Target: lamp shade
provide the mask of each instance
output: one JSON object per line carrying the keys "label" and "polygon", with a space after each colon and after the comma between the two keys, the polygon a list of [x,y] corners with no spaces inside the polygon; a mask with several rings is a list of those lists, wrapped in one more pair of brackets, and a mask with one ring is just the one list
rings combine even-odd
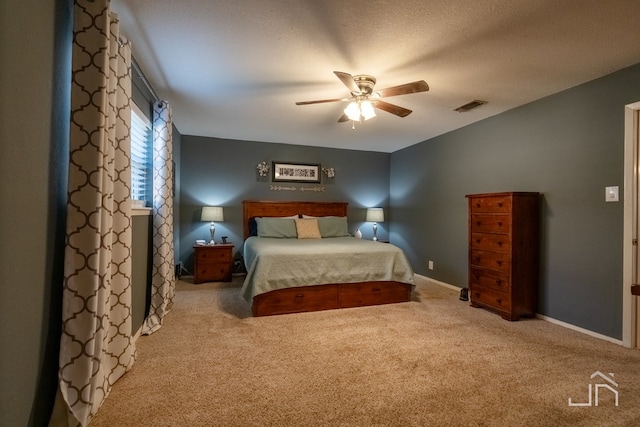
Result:
{"label": "lamp shade", "polygon": [[223,212],[223,207],[203,207],[201,214],[201,221],[211,222],[218,221],[224,221]]}
{"label": "lamp shade", "polygon": [[368,208],[367,210],[366,217],[366,221],[369,222],[384,222],[384,213],[383,208]]}

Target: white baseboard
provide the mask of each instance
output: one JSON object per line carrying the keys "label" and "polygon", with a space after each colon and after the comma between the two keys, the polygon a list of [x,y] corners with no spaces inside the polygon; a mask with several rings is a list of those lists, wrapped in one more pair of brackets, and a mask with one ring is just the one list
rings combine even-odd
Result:
{"label": "white baseboard", "polygon": [[440,286],[445,287],[449,289],[454,290],[459,292],[461,289],[461,287],[442,282],[426,276],[421,275],[416,273],[415,275],[421,277],[421,278],[429,281]]}
{"label": "white baseboard", "polygon": [[539,314],[536,314],[536,317],[541,319],[573,330],[597,338],[620,345],[624,345],[623,344],[622,340],[615,339],[611,337],[588,330],[569,323],[564,322],[550,317]]}
{"label": "white baseboard", "polygon": [[[619,345],[623,345],[622,340],[615,339],[611,337],[588,330],[569,323],[564,322],[541,314],[536,314],[536,317],[540,319],[581,333]],[[416,275],[433,283],[453,290],[460,291],[460,287],[436,280],[423,275],[416,274]]]}

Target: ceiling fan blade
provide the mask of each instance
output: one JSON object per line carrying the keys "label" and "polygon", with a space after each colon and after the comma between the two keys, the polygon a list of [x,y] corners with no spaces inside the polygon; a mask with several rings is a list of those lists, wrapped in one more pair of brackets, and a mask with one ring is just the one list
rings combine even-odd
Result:
{"label": "ceiling fan blade", "polygon": [[320,100],[310,101],[296,102],[296,105],[306,105],[322,103],[335,102],[343,101],[345,99],[341,98],[336,98],[338,99],[330,99]]}
{"label": "ceiling fan blade", "polygon": [[422,92],[428,91],[429,87],[427,83],[423,80],[413,82],[401,85],[378,90],[375,91],[382,97],[388,97],[401,95]]}
{"label": "ceiling fan blade", "polygon": [[350,120],[346,114],[343,114],[339,119],[338,121],[339,123],[348,121]]}
{"label": "ceiling fan blade", "polygon": [[405,117],[412,113],[412,110],[411,110],[392,104],[382,101],[378,100],[373,102],[374,107],[390,113],[400,117]]}
{"label": "ceiling fan blade", "polygon": [[334,71],[334,73],[343,83],[349,90],[351,92],[355,92],[359,93],[360,89],[356,84],[354,80],[352,75],[348,73],[336,71]]}

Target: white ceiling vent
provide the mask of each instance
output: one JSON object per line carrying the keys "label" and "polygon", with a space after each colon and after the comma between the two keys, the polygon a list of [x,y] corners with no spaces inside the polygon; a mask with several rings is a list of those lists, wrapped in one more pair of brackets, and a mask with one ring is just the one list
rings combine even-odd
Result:
{"label": "white ceiling vent", "polygon": [[453,111],[456,111],[461,113],[463,112],[467,112],[480,106],[487,103],[487,101],[479,100],[474,100],[470,102],[459,107],[454,109]]}

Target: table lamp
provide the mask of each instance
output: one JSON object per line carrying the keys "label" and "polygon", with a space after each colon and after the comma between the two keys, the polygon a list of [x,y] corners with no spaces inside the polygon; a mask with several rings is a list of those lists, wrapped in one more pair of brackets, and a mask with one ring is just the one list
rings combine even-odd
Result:
{"label": "table lamp", "polygon": [[377,241],[377,222],[384,222],[384,213],[383,208],[368,208],[366,215],[366,222],[373,222],[373,239],[371,240]]}
{"label": "table lamp", "polygon": [[201,217],[201,221],[206,222],[210,222],[210,233],[211,239],[210,244],[215,244],[214,238],[215,228],[215,221],[224,221],[223,214],[223,207],[216,207],[206,206],[202,208]]}

